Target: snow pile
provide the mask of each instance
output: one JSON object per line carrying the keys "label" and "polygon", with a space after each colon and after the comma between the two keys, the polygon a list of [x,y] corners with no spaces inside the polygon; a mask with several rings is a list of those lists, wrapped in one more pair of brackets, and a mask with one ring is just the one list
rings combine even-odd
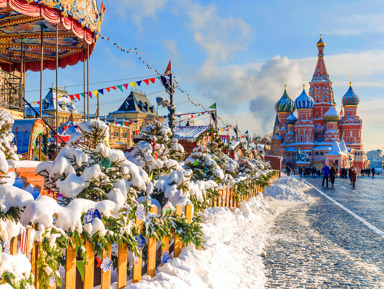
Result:
{"label": "snow pile", "polygon": [[305,201],[308,199],[308,195],[306,195],[304,191],[310,188],[304,183],[304,182],[294,178],[290,177],[282,177],[275,181],[271,186],[266,188],[264,192],[268,196],[272,197],[272,198],[281,200],[298,201]]}
{"label": "snow pile", "polygon": [[189,246],[182,251],[178,258],[172,260],[163,266],[159,268],[159,272],[152,280],[146,277],[139,283],[133,284],[128,288],[135,289],[174,288],[198,288],[263,288],[265,281],[263,259],[262,261],[263,245],[267,236],[268,225],[272,216],[268,204],[260,198],[252,198],[249,202],[241,204],[241,209],[236,209],[233,213],[227,208],[219,207],[207,209],[202,216],[204,221],[203,227],[206,250],[195,250],[193,246]]}
{"label": "snow pile", "polygon": [[[31,265],[27,257],[19,253],[15,255],[10,255],[6,253],[0,253],[0,261],[1,259],[0,267],[0,277],[5,273],[12,274],[14,278],[14,284],[26,289],[34,288],[34,286],[29,284],[24,283],[28,280],[32,281],[31,270]],[[0,285],[0,288],[13,288],[7,284],[3,285]],[[20,286],[21,281],[26,286]],[[14,288],[19,288],[18,286]]]}

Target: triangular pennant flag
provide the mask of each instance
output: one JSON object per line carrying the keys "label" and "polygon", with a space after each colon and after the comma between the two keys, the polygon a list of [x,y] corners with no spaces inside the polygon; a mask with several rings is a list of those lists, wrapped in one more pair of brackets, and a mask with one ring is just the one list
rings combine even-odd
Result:
{"label": "triangular pennant flag", "polygon": [[98,90],[93,90],[95,91],[92,91],[96,98],[98,97]]}
{"label": "triangular pennant flag", "polygon": [[171,72],[171,60],[170,60],[166,69],[164,73],[164,76],[169,76],[169,75]]}
{"label": "triangular pennant flag", "polygon": [[146,80],[142,80],[148,85],[149,83],[149,79],[144,79]]}
{"label": "triangular pennant flag", "polygon": [[42,102],[38,101],[37,104],[40,105],[41,103]]}
{"label": "triangular pennant flag", "polygon": [[214,103],[214,104],[209,107],[209,108],[214,109],[216,109],[216,103]]}
{"label": "triangular pennant flag", "polygon": [[75,96],[80,102],[80,94],[75,94]]}
{"label": "triangular pennant flag", "polygon": [[113,88],[111,89],[117,90],[116,86],[114,86],[110,88]]}
{"label": "triangular pennant flag", "polygon": [[149,80],[153,83],[155,83],[156,78],[152,78]]}
{"label": "triangular pennant flag", "polygon": [[109,87],[107,88],[106,88],[109,93],[111,89],[110,87]]}
{"label": "triangular pennant flag", "polygon": [[74,95],[67,95],[73,100],[74,100]]}
{"label": "triangular pennant flag", "polygon": [[139,86],[141,86],[141,82],[143,81],[138,81],[135,83]]}
{"label": "triangular pennant flag", "polygon": [[128,84],[132,86],[132,87],[136,87],[136,83],[134,82]]}
{"label": "triangular pennant flag", "polygon": [[98,92],[102,94],[104,94],[104,89],[99,89]]}
{"label": "triangular pennant flag", "polygon": [[83,98],[85,95],[84,93],[80,93]]}
{"label": "triangular pennant flag", "polygon": [[117,87],[120,91],[121,90],[122,93],[123,91],[123,86],[122,85],[118,85]]}
{"label": "triangular pennant flag", "polygon": [[130,84],[127,83],[122,85],[127,89],[128,89],[128,85]]}
{"label": "triangular pennant flag", "polygon": [[89,97],[92,98],[92,93],[90,92],[88,92]]}
{"label": "triangular pennant flag", "polygon": [[80,274],[81,280],[84,281],[84,261],[82,260],[78,261],[76,261],[76,266]]}

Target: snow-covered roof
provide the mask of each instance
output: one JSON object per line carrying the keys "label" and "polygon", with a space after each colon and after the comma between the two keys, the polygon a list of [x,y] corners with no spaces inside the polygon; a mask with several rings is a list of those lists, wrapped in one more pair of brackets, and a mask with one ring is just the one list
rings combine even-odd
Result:
{"label": "snow-covered roof", "polygon": [[334,141],[332,145],[331,149],[326,155],[332,156],[339,155],[345,155],[346,153],[341,150],[339,144],[339,142],[335,141]]}
{"label": "snow-covered roof", "polygon": [[210,126],[179,126],[174,128],[174,138],[179,139],[191,140],[193,141],[201,135],[209,130]]}
{"label": "snow-covered roof", "polygon": [[157,115],[155,107],[151,104],[145,93],[138,91],[135,90],[130,92],[130,93],[126,99],[117,111],[112,112],[111,115],[115,114],[116,113],[134,113],[138,112],[154,115]]}
{"label": "snow-covered roof", "polygon": [[346,152],[344,153],[348,154],[348,148],[347,148],[344,140],[342,139],[340,143],[340,147],[341,151]]}
{"label": "snow-covered roof", "polygon": [[238,141],[232,141],[230,147],[231,150],[233,150],[242,142]]}

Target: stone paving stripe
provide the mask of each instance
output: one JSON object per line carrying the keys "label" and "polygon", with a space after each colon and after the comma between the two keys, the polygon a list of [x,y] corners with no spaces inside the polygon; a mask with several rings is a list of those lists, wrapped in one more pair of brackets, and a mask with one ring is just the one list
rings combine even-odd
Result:
{"label": "stone paving stripe", "polygon": [[361,222],[373,231],[379,235],[384,238],[384,232],[368,222],[364,219],[353,212],[323,192],[311,184],[306,181],[305,182],[306,184],[310,186],[316,190],[321,194],[328,199],[355,218]]}

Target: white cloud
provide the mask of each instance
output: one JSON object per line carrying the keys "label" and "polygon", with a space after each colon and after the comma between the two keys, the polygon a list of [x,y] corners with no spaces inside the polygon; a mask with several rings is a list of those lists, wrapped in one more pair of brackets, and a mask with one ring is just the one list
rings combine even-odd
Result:
{"label": "white cloud", "polygon": [[365,34],[384,34],[384,12],[379,14],[354,14],[352,15],[336,17],[330,21],[335,23],[331,26],[335,27],[326,32],[331,35],[354,36],[361,36]]}
{"label": "white cloud", "polygon": [[116,11],[119,15],[125,18],[126,17],[130,16],[139,29],[141,29],[141,23],[144,18],[155,17],[157,12],[163,9],[169,0],[117,0],[116,2],[118,5]]}

